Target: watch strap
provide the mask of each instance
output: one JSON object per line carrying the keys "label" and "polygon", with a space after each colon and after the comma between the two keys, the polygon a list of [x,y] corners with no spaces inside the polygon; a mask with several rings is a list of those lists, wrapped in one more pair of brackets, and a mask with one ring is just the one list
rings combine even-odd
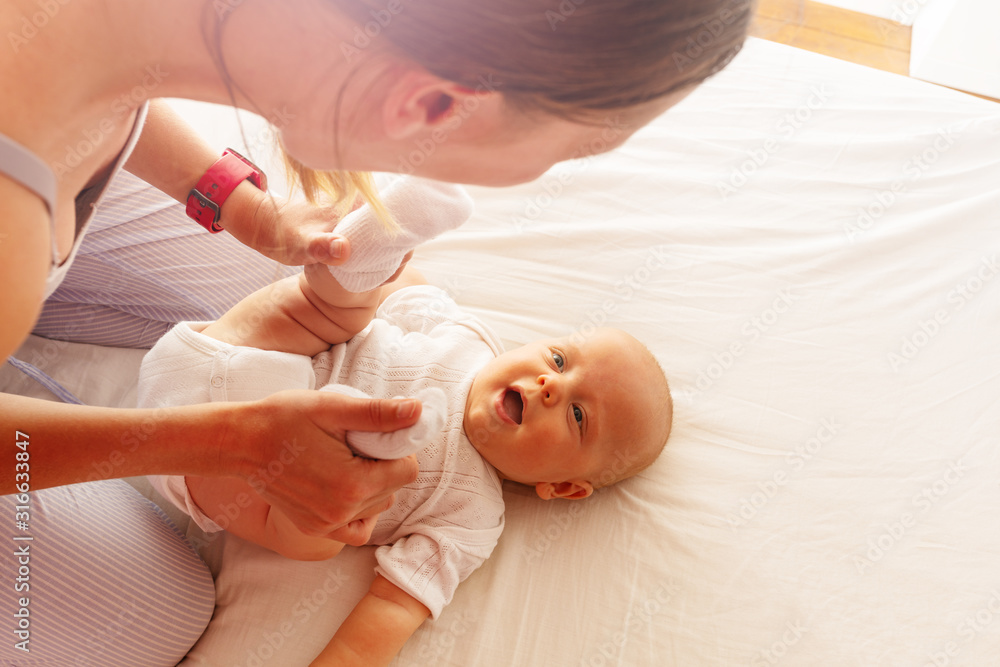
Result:
{"label": "watch strap", "polygon": [[248,180],[259,189],[267,191],[266,175],[253,163],[233,149],[226,149],[222,155],[205,173],[189,193],[186,206],[186,214],[212,233],[217,233],[224,230],[219,224],[221,216],[221,207],[232,192],[243,180]]}

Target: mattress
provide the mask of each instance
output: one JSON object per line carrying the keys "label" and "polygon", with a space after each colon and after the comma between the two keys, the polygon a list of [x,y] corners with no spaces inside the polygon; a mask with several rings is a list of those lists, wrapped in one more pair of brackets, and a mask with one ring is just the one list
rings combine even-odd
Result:
{"label": "mattress", "polygon": [[[562,163],[532,183],[504,189],[470,188],[477,209],[470,223],[422,247],[411,263],[499,333],[507,347],[609,325],[625,329],[650,346],[670,378],[675,405],[674,431],[660,460],[638,476],[582,502],[539,501],[528,488],[506,486],[507,527],[493,556],[463,584],[439,619],[423,624],[394,665],[656,666],[669,665],[995,665],[1000,646],[1000,105],[946,89],[752,38],[732,65],[611,153]],[[182,665],[307,665],[364,592],[374,574],[372,548],[349,548],[328,563],[292,562],[226,534],[206,539],[192,525],[190,533],[216,574],[218,602],[212,625]],[[23,352],[60,348],[47,370],[94,404],[132,405],[140,352],[34,339]],[[234,142],[232,112],[179,102],[179,108],[219,147]],[[9,391],[37,391],[6,368],[0,385]],[[251,142],[267,130],[249,118],[241,134]],[[613,116],[607,119],[609,139],[618,129]]]}

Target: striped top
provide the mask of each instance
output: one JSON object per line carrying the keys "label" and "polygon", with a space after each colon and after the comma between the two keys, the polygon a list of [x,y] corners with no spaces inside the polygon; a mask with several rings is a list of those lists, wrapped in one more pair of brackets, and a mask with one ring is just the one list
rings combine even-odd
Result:
{"label": "striped top", "polygon": [[258,253],[227,234],[212,235],[187,217],[183,205],[124,170],[115,177],[104,196],[77,253],[74,264],[57,290],[48,298],[33,333],[48,338],[112,346],[149,348],[179,320],[215,320],[246,295],[265,285],[298,272],[301,267],[287,267]]}

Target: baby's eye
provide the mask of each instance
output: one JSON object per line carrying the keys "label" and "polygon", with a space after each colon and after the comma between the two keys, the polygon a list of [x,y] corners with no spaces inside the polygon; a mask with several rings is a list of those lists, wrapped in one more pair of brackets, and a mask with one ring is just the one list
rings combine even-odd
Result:
{"label": "baby's eye", "polygon": [[573,412],[573,416],[576,421],[578,425],[583,423],[583,412],[581,408],[574,405],[572,408]]}
{"label": "baby's eye", "polygon": [[562,371],[565,365],[565,361],[563,357],[559,352],[553,351],[552,354],[552,358],[558,370]]}

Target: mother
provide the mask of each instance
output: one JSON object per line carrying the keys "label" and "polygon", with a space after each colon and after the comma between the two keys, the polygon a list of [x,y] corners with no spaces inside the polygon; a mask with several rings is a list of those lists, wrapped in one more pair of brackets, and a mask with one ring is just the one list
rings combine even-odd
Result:
{"label": "mother", "polygon": [[[284,149],[308,192],[333,191],[344,203],[373,193],[361,171],[407,171],[442,180],[491,185],[513,184],[535,178],[556,162],[613,147],[724,66],[740,49],[749,19],[750,0],[206,0],[8,0],[0,6],[0,25],[10,47],[0,51],[0,320],[0,357],[8,358],[32,329],[43,302],[65,276],[105,187],[122,166],[182,202],[218,158],[161,104],[143,98],[178,97],[228,104],[287,119],[278,129]],[[131,488],[116,478],[65,487],[93,477],[94,464],[118,455],[114,466],[96,466],[110,477],[162,473],[251,477],[260,466],[284,456],[290,441],[303,451],[261,490],[309,531],[359,545],[367,539],[377,513],[390,505],[393,491],[416,476],[415,461],[375,462],[352,458],[342,439],[346,429],[391,430],[412,424],[419,411],[414,400],[361,402],[325,392],[286,392],[262,401],[179,408],[157,414],[65,405],[5,395],[0,406],[9,457],[0,474],[3,514],[20,540],[13,559],[5,548],[5,613],[18,614],[19,642],[0,645],[2,664],[174,665],[200,635],[212,612],[215,597],[208,571],[191,549]],[[284,206],[244,179],[221,204],[220,226],[242,242],[283,263],[341,262],[351,250],[331,231],[335,217],[317,206]],[[123,457],[118,451],[125,434],[156,423],[143,445]],[[27,530],[13,522],[18,511],[30,518]]]}

